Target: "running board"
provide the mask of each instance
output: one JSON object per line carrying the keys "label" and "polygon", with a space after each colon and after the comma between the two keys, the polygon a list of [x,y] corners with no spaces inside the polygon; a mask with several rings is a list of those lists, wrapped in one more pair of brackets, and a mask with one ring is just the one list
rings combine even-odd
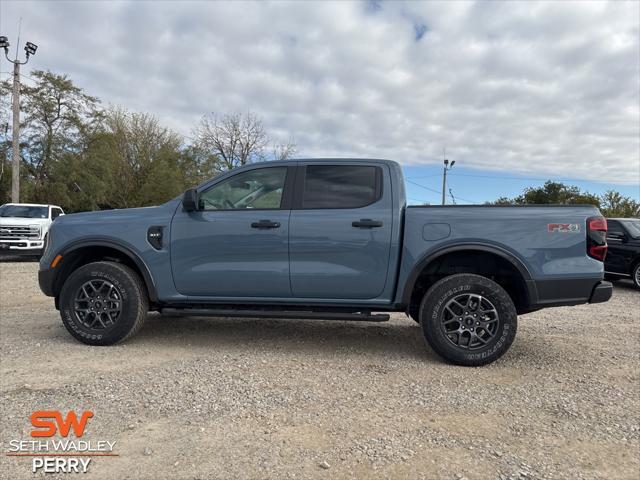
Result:
{"label": "running board", "polygon": [[340,312],[305,311],[283,310],[252,310],[232,309],[186,308],[182,309],[176,308],[162,308],[161,314],[173,316],[198,316],[221,317],[275,318],[276,319],[306,319],[329,320],[363,321],[372,322],[384,322],[389,320],[390,316],[387,314],[372,314],[369,312],[356,312],[358,313]]}

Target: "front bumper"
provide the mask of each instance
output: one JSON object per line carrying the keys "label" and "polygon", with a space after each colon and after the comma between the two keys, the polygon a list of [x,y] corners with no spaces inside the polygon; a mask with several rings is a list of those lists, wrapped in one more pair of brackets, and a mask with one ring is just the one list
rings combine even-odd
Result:
{"label": "front bumper", "polygon": [[51,297],[55,296],[54,289],[55,274],[55,270],[48,268],[47,270],[38,270],[38,281],[41,291],[46,295]]}
{"label": "front bumper", "polygon": [[588,303],[598,303],[607,302],[611,298],[613,291],[613,286],[611,282],[605,281],[599,281],[593,289],[591,296]]}
{"label": "front bumper", "polygon": [[30,239],[13,239],[11,240],[0,240],[0,252],[18,254],[33,254],[42,252],[44,245],[44,241],[41,239],[34,240]]}

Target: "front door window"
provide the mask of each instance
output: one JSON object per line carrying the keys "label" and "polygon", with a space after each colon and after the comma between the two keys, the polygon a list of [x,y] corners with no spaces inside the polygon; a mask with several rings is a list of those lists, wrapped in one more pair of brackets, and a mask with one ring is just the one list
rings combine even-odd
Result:
{"label": "front door window", "polygon": [[199,200],[201,210],[229,210],[252,209],[279,209],[281,205],[287,169],[286,167],[269,167],[252,170],[235,175],[216,184],[201,194]]}

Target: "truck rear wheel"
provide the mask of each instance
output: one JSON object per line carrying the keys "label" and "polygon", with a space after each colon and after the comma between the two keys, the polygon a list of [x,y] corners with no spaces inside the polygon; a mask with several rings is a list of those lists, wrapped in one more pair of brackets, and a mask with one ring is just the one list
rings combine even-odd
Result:
{"label": "truck rear wheel", "polygon": [[60,295],[60,312],[64,326],[75,339],[90,345],[111,345],[124,340],[136,333],[142,326],[147,315],[148,303],[145,289],[139,276],[127,266],[113,262],[95,262],[83,266],[74,271],[65,282]]}
{"label": "truck rear wheel", "polygon": [[640,289],[640,261],[634,265],[634,266],[632,270],[632,279],[634,284],[636,288]]}
{"label": "truck rear wheel", "polygon": [[422,301],[420,309],[421,326],[426,340],[436,353],[451,363],[468,366],[478,366],[490,363],[501,357],[510,347],[515,337],[517,326],[517,315],[515,306],[511,298],[501,286],[486,277],[473,274],[455,274],[436,282],[427,292]]}

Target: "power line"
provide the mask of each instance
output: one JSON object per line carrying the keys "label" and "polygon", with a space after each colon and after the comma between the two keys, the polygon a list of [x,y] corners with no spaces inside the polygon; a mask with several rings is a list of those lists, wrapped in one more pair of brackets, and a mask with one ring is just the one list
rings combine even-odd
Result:
{"label": "power line", "polygon": [[425,178],[438,177],[442,175],[439,173],[435,174],[426,175],[414,176],[405,177],[408,178],[418,179]]}
{"label": "power line", "polygon": [[407,182],[424,189],[437,194],[440,195],[441,192],[437,190],[427,187],[411,180],[407,179],[405,179]]}
{"label": "power line", "polygon": [[474,204],[478,204],[479,202],[462,197],[458,195],[457,194],[455,198],[458,200],[462,200],[469,203]]}

